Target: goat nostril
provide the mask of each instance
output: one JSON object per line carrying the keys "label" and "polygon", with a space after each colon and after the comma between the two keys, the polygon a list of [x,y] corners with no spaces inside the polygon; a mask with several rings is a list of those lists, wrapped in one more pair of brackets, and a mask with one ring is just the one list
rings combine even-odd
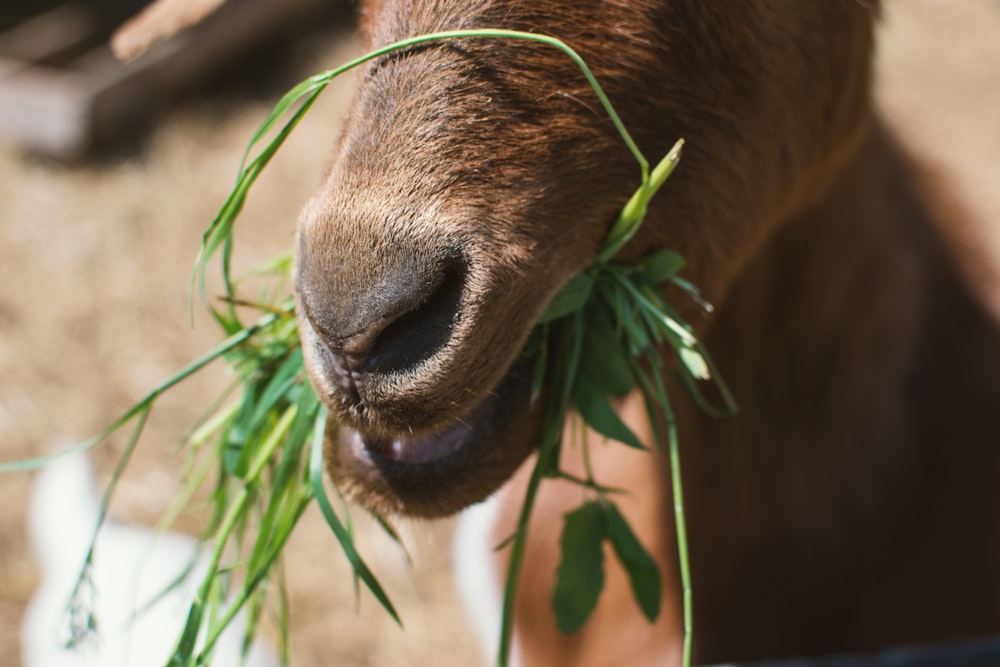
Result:
{"label": "goat nostril", "polygon": [[447,343],[457,320],[468,270],[461,260],[451,260],[442,265],[399,262],[394,268],[386,268],[378,280],[366,280],[366,285],[359,285],[355,271],[333,272],[310,269],[303,260],[297,285],[302,313],[323,344],[330,357],[332,373],[343,378],[366,373],[392,373],[412,368],[431,357]]}
{"label": "goat nostril", "polygon": [[339,351],[351,368],[359,368],[364,366],[378,337],[382,332],[395,318],[391,317],[384,317],[371,324],[362,332],[346,339],[339,347]]}
{"label": "goat nostril", "polygon": [[388,318],[357,338],[355,351],[350,351],[345,344],[344,353],[360,363],[360,369],[369,372],[391,372],[411,368],[430,357],[447,343],[459,314],[459,308],[465,280],[465,270],[460,266],[452,266],[445,270],[443,279],[418,306],[394,318]]}

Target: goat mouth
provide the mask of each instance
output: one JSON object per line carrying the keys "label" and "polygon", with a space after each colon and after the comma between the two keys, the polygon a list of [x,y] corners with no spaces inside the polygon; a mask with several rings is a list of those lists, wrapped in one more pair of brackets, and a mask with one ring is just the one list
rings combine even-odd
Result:
{"label": "goat mouth", "polygon": [[425,435],[402,433],[367,433],[343,426],[328,426],[326,461],[332,477],[340,489],[355,500],[378,512],[433,517],[451,514],[485,498],[509,478],[537,444],[536,412],[530,400],[530,387],[523,364],[516,364],[496,387],[468,412],[440,429]]}
{"label": "goat mouth", "polygon": [[433,466],[445,464],[450,458],[461,456],[464,450],[487,436],[502,398],[499,393],[491,393],[468,413],[443,429],[424,436],[416,436],[412,434],[366,434],[350,429],[343,429],[341,436],[357,455],[364,453],[385,465]]}

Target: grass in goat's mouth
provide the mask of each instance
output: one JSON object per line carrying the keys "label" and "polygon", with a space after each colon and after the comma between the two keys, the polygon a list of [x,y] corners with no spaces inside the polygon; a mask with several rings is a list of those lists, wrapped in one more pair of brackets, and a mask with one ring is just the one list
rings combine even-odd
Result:
{"label": "grass in goat's mouth", "polygon": [[[104,498],[101,519],[158,396],[210,363],[223,358],[233,371],[234,382],[183,440],[187,457],[184,491],[161,525],[168,526],[200,489],[210,488],[211,517],[203,539],[212,555],[169,666],[210,665],[214,642],[242,607],[248,611],[245,638],[250,642],[267,608],[276,611],[283,658],[288,662],[288,618],[280,555],[295,524],[309,504],[316,501],[360,581],[398,622],[396,609],[355,548],[346,505],[338,515],[323,484],[323,445],[327,413],[306,378],[289,289],[292,257],[283,255],[258,271],[272,283],[254,302],[237,297],[238,285],[228,274],[233,246],[232,227],[251,185],[327,84],[339,74],[381,55],[423,43],[459,38],[532,40],[557,48],[578,64],[640,166],[641,184],[622,211],[594,264],[556,295],[531,338],[525,354],[534,357],[534,393],[546,386],[544,433],[511,546],[498,664],[508,664],[513,603],[535,493],[544,478],[561,478],[583,486],[587,499],[581,507],[567,515],[553,605],[559,627],[568,633],[579,629],[595,606],[603,583],[603,543],[609,541],[630,579],[637,603],[648,618],[656,618],[660,605],[660,578],[655,565],[618,510],[611,490],[601,485],[589,464],[585,478],[572,477],[559,468],[559,453],[564,422],[573,410],[596,432],[631,447],[644,447],[611,408],[610,400],[638,388],[651,412],[665,416],[666,432],[655,433],[670,455],[685,619],[684,665],[690,664],[691,606],[679,457],[672,413],[662,379],[670,362],[680,383],[705,409],[731,413],[735,405],[703,349],[660,290],[669,281],[704,305],[695,288],[678,276],[683,263],[678,255],[664,250],[631,265],[613,261],[641,223],[651,199],[680,159],[680,141],[652,171],[583,60],[564,43],[548,36],[502,30],[473,30],[421,36],[382,48],[336,69],[310,78],[285,95],[251,141],[237,185],[204,236],[195,281],[207,304],[203,277],[209,259],[220,256],[225,287],[224,307],[209,307],[226,339],[162,384],[103,432],[76,449],[88,449],[131,422],[135,428]],[[492,409],[489,399],[471,412],[472,426],[457,425],[437,435],[414,439],[358,435],[358,445],[393,462],[421,464],[459,453],[481,420],[475,411]],[[96,623],[83,603],[93,553],[90,549],[69,608],[72,636],[80,640]],[[706,381],[715,383],[723,404],[719,410],[707,403],[698,390]],[[0,466],[0,471],[38,467],[46,458]],[[260,317],[249,325],[240,317],[240,307],[256,310]],[[397,540],[389,523],[379,523]]]}

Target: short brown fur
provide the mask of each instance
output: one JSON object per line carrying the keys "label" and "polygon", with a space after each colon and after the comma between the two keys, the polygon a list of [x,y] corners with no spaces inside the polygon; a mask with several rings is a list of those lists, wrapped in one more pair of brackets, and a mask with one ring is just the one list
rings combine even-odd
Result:
{"label": "short brown fur", "polygon": [[[561,36],[586,58],[646,153],[657,159],[681,136],[688,142],[682,165],[658,197],[629,257],[670,246],[688,258],[687,277],[702,286],[717,311],[695,322],[742,406],[739,417],[719,421],[704,415],[676,391],[694,578],[698,661],[707,662],[864,650],[1000,633],[1000,507],[994,485],[999,477],[1000,332],[981,299],[992,298],[984,272],[961,268],[979,261],[953,249],[971,246],[959,216],[931,215],[906,156],[874,113],[871,86],[873,7],[850,0],[710,2],[691,0],[371,0],[363,4],[363,30],[369,47],[444,28],[493,27],[524,29]],[[415,48],[368,66],[328,178],[300,219],[298,281],[303,341],[314,382],[334,414],[359,441],[333,433],[327,450],[331,474],[356,498],[380,510],[431,516],[453,512],[491,493],[516,471],[537,440],[539,419],[510,370],[537,315],[559,286],[590,262],[618,208],[637,184],[638,170],[577,70],[555,50],[523,43],[468,40]],[[666,610],[654,627],[639,619],[620,573],[613,573],[595,618],[576,636],[560,636],[548,611],[561,514],[579,501],[579,492],[554,483],[542,491],[517,612],[521,655],[531,665],[678,664],[680,625],[667,466],[608,445],[595,453],[602,482],[632,487],[625,510],[665,571]],[[482,442],[443,463],[387,465],[372,444],[404,434],[431,440],[493,394],[501,396],[473,430]],[[526,472],[524,466],[503,494],[507,509],[498,536],[509,530]],[[648,437],[633,396],[623,412]]]}
{"label": "short brown fur", "polygon": [[[587,58],[646,152],[658,158],[679,135],[689,144],[681,167],[660,196],[643,233],[628,250],[633,258],[659,246],[675,248],[689,259],[688,274],[717,306],[716,314],[696,324],[742,404],[739,418],[721,421],[708,418],[678,394],[696,596],[697,658],[703,662],[866,650],[1000,632],[1000,505],[992,488],[1000,468],[1000,415],[990,404],[1000,393],[1000,337],[993,321],[963,279],[949,245],[947,222],[928,215],[902,152],[874,115],[871,97],[872,11],[856,2],[746,2],[724,7],[698,2],[383,2],[366,5],[366,34],[371,45],[446,27],[497,26],[537,30],[563,37]],[[433,247],[448,233],[491,248],[488,263],[514,298],[484,301],[469,330],[477,342],[446,359],[447,376],[426,386],[425,394],[458,402],[468,393],[479,396],[497,376],[479,368],[507,368],[533,319],[557,286],[590,261],[608,223],[636,182],[636,170],[578,73],[556,52],[522,44],[469,42],[415,51],[368,71],[338,157],[353,179],[321,194],[329,233],[341,238],[387,234],[344,223],[344,211],[373,206],[393,231],[401,210],[429,200],[451,213],[414,225]],[[550,619],[549,600],[560,516],[579,497],[556,485],[544,493],[533,540],[527,576],[519,607],[519,644],[531,664],[600,664],[637,646],[630,665],[677,659],[679,626],[676,583],[667,582],[668,610],[659,626],[643,626],[619,577],[592,623],[575,637],[560,637]],[[675,567],[666,469],[664,465],[633,492],[657,511],[632,509],[645,539],[668,571]],[[601,453],[610,482],[635,479],[642,467],[610,449]],[[354,158],[386,174],[439,172],[419,186],[372,178]],[[314,216],[306,216],[305,238],[310,247],[319,235]],[[502,340],[486,335],[509,318]],[[403,420],[423,424],[427,413],[420,409]],[[378,115],[379,104],[393,108],[393,118]],[[511,490],[503,497],[514,507],[521,497]]]}

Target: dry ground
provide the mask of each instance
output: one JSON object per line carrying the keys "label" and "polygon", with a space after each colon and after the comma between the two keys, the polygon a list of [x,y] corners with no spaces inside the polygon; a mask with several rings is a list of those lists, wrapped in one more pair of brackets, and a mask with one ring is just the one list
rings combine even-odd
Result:
{"label": "dry ground", "polygon": [[[67,168],[26,157],[0,143],[0,407],[0,461],[36,455],[57,443],[80,439],[99,430],[161,379],[212,344],[216,334],[206,321],[187,327],[189,271],[200,233],[229,188],[243,145],[268,108],[267,101],[203,97],[168,115],[140,156],[93,168]],[[1000,4],[995,0],[889,0],[880,61],[881,99],[904,136],[941,165],[988,229],[1000,224]],[[298,667],[338,665],[468,665],[481,660],[449,580],[449,525],[404,524],[418,563],[409,574],[384,542],[364,542],[407,622],[406,631],[398,631],[368,598],[356,616],[346,567],[335,544],[314,512],[306,517],[287,551],[293,610],[294,664]],[[239,261],[244,266],[289,246],[298,208],[316,185],[350,90],[345,83],[327,93],[261,182],[241,223]],[[163,403],[123,487],[115,514],[124,519],[151,522],[177,489],[171,446],[180,425],[189,422],[223,379],[218,375],[194,381]],[[0,483],[0,595],[0,667],[18,666],[18,620],[37,580],[25,537],[24,512],[31,476],[17,473],[0,478]],[[303,45],[299,56],[317,70],[343,61],[358,48],[347,32],[333,32]],[[107,471],[117,452],[114,447],[93,452],[100,467]],[[1000,231],[993,234],[995,255],[1000,257]]]}

